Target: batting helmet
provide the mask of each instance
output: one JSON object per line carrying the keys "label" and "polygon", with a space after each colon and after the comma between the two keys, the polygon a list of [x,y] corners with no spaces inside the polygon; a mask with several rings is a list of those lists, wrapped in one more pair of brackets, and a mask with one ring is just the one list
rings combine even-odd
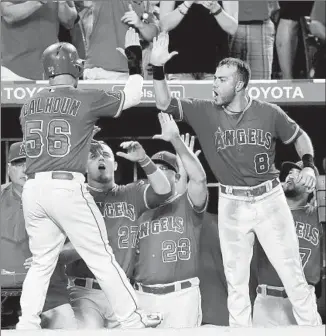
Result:
{"label": "batting helmet", "polygon": [[79,57],[78,53],[76,49],[72,44],[59,42],[51,45],[43,52],[42,58],[44,70],[46,78],[51,78],[59,75],[68,74],[75,78],[79,78],[83,71],[83,61]]}

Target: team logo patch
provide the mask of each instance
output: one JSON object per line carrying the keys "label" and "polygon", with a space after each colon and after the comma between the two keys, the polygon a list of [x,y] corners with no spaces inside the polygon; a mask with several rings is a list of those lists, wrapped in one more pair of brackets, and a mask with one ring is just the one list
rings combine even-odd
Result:
{"label": "team logo patch", "polygon": [[20,146],[19,156],[26,156],[26,152],[24,143],[23,142]]}

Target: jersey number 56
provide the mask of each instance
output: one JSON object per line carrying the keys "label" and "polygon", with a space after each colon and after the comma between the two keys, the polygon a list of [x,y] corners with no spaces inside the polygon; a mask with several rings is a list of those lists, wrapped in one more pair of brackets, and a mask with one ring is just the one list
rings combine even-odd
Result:
{"label": "jersey number 56", "polygon": [[47,125],[44,125],[44,120],[39,120],[27,121],[25,124],[25,145],[26,155],[30,158],[36,158],[42,155],[44,149],[44,145],[48,154],[52,157],[63,157],[67,155],[70,151],[71,144],[70,139],[71,131],[71,127],[68,121],[64,119],[51,119]]}

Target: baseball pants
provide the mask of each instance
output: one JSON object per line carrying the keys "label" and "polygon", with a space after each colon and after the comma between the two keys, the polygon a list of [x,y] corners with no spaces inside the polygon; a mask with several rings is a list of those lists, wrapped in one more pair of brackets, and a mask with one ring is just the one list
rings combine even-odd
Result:
{"label": "baseball pants", "polygon": [[311,292],[304,276],[299,250],[299,246],[292,215],[287,203],[281,184],[272,188],[272,181],[268,181],[263,184],[268,191],[259,196],[233,196],[237,189],[245,190],[248,195],[252,187],[238,187],[224,186],[228,193],[224,193],[219,190],[219,200],[218,219],[220,240],[224,269],[228,287],[228,299],[229,323],[231,327],[247,327],[252,326],[251,305],[248,286],[250,273],[250,264],[252,257],[254,240],[256,235],[268,258],[280,277],[293,308],[293,313],[298,325],[305,325],[316,326],[321,324],[321,319],[318,313],[315,297]]}
{"label": "baseball pants", "polygon": [[[292,310],[292,305],[288,298],[279,297],[258,293],[254,303],[253,312],[253,325],[263,327],[271,327],[284,326],[297,325],[297,323]],[[309,286],[310,289],[313,296],[315,296],[315,290],[313,286]],[[278,287],[277,290],[284,290],[284,287]],[[275,290],[276,287],[271,287]]]}
{"label": "baseball pants", "polygon": [[46,311],[41,314],[41,325],[42,329],[77,329],[78,325],[77,326],[77,321],[75,317],[74,312],[70,304],[66,303],[66,304],[58,306],[52,309]]}
{"label": "baseball pants", "polygon": [[154,294],[145,292],[141,284],[136,285],[137,290],[136,291],[141,309],[148,311],[160,312],[163,316],[163,321],[155,328],[188,328],[199,327],[202,321],[201,300],[201,296],[199,286],[199,278],[193,278],[186,281],[190,281],[192,285],[191,288],[181,289],[181,283],[185,281],[176,282],[170,284],[147,286],[145,287],[160,288],[167,286],[175,286],[176,291],[166,294]]}
{"label": "baseball pants", "polygon": [[[69,291],[70,301],[79,325],[80,329],[109,329],[120,328],[120,324],[117,320],[112,308],[108,303],[104,292],[100,289],[95,289],[93,285],[98,282],[94,279],[86,278],[86,286],[84,287],[73,285],[68,287]],[[74,279],[72,277],[69,282],[73,283]]]}
{"label": "baseball pants", "polygon": [[24,215],[30,248],[33,256],[33,261],[25,279],[21,299],[22,314],[16,329],[40,329],[40,314],[43,308],[50,279],[67,236],[81,257],[86,263],[97,279],[123,328],[144,328],[140,315],[137,311],[137,297],[125,274],[116,261],[108,241],[104,220],[94,200],[86,188],[84,175],[77,173],[70,173],[75,177],[71,180],[52,179],[52,172],[36,173],[35,178],[29,180],[25,183],[22,196]]}

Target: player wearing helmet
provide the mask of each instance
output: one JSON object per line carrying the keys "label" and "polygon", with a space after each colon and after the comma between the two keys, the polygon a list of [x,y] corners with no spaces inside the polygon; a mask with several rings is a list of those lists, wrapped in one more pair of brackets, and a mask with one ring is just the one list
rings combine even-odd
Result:
{"label": "player wearing helmet", "polygon": [[[108,241],[104,220],[85,184],[86,167],[94,125],[100,117],[118,118],[122,111],[140,103],[143,79],[141,68],[141,51],[138,34],[132,28],[127,31],[125,42],[125,51],[128,61],[130,76],[123,91],[111,92],[92,89],[82,90],[77,88],[78,78],[83,71],[76,49],[69,44],[63,43],[52,45],[45,50],[43,57],[45,75],[50,79],[50,87],[42,91],[24,104],[21,113],[21,122],[26,150],[26,172],[27,178],[22,195],[23,208],[27,232],[29,236],[30,249],[33,255],[33,261],[24,282],[21,299],[22,315],[16,329],[40,329],[39,315],[42,311],[49,280],[67,236],[97,279],[122,328],[142,328],[159,324],[159,320],[153,321],[139,311],[136,296],[124,272],[116,261]],[[171,189],[167,179],[163,179],[162,194],[169,193]]]}

